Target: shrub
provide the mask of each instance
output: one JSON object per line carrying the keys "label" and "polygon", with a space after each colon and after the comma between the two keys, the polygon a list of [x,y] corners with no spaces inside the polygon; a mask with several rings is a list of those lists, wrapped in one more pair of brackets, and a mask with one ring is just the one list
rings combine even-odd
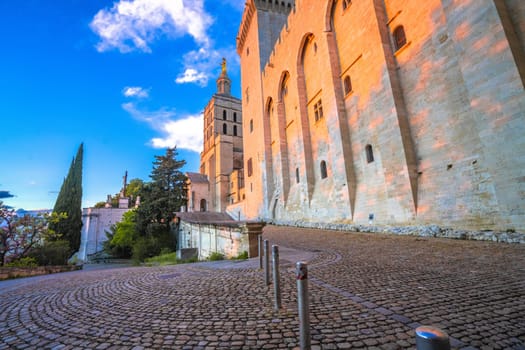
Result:
{"label": "shrub", "polygon": [[248,259],[248,252],[246,251],[244,251],[240,253],[233,259],[240,260],[244,260]]}
{"label": "shrub", "polygon": [[141,237],[134,243],[132,251],[132,259],[136,262],[141,262],[145,261],[145,259],[153,257],[160,254],[162,247],[162,241],[154,237],[149,236],[147,237]]}
{"label": "shrub", "polygon": [[56,241],[51,241],[45,242],[43,246],[38,247],[31,252],[29,256],[35,259],[39,265],[45,266],[50,265],[67,265],[67,261],[69,257],[70,247],[69,242],[65,240],[58,240]]}
{"label": "shrub", "polygon": [[39,266],[38,265],[37,260],[33,257],[23,257],[11,262],[6,264],[5,266],[8,267],[21,267],[26,268],[24,267],[30,268]]}
{"label": "shrub", "polygon": [[215,261],[224,260],[224,258],[225,258],[223,254],[218,252],[212,252],[209,257],[208,259],[211,261]]}
{"label": "shrub", "polygon": [[[145,262],[149,264],[160,265],[164,265],[177,264],[178,262],[177,257],[175,252],[172,252],[167,254],[163,254],[149,258],[145,258]],[[164,247],[163,250],[165,249]]]}

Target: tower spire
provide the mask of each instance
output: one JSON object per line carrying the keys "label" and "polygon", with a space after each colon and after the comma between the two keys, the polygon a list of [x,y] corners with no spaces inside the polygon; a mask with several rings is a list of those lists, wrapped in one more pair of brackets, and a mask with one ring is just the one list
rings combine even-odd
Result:
{"label": "tower spire", "polygon": [[221,74],[217,80],[217,92],[218,94],[229,95],[231,94],[231,82],[227,74],[227,63],[225,58],[223,58],[221,64]]}

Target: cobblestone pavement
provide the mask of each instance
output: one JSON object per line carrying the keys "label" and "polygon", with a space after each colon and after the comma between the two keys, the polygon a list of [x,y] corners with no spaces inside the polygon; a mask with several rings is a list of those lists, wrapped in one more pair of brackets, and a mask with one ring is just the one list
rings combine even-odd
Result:
{"label": "cobblestone pavement", "polygon": [[450,335],[453,348],[468,349],[525,349],[525,246],[493,243],[337,232],[267,226],[263,237],[281,248],[281,281],[283,308],[277,312],[273,310],[273,288],[264,284],[264,273],[258,269],[258,258],[242,262],[219,262],[157,267],[134,267],[82,271],[0,282],[0,349],[289,349],[298,347],[298,329],[294,265],[297,260],[307,260],[309,265],[310,317],[313,349],[407,349],[415,347],[414,328],[421,324],[438,326]]}

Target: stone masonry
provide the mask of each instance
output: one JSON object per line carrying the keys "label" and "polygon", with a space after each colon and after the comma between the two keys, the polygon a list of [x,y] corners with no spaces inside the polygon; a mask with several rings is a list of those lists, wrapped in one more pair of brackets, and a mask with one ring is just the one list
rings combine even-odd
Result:
{"label": "stone masonry", "polygon": [[249,0],[246,4],[237,40],[237,50],[241,59],[244,154],[245,186],[246,198],[241,216],[248,219],[365,225],[371,220],[378,225],[438,225],[461,230],[525,231],[525,2],[516,0],[439,1],[393,0],[346,1],[340,0],[305,0],[287,1]]}

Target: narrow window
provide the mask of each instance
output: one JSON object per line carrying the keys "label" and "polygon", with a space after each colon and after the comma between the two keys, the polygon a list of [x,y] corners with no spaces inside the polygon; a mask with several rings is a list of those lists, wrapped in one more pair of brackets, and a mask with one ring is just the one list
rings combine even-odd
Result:
{"label": "narrow window", "polygon": [[300,168],[296,168],[296,183],[299,183],[300,182],[299,169]]}
{"label": "narrow window", "polygon": [[351,4],[351,0],[343,0],[342,3],[343,10],[347,9],[350,5]]}
{"label": "narrow window", "polygon": [[233,128],[233,135],[236,136],[237,136],[237,125],[234,125]]}
{"label": "narrow window", "polygon": [[227,118],[227,113],[225,109],[223,112],[223,120],[226,120]]}
{"label": "narrow window", "polygon": [[322,118],[323,118],[323,115],[322,102],[320,99],[318,102],[314,104],[314,114],[315,120],[316,122]]}
{"label": "narrow window", "polygon": [[344,91],[345,95],[348,95],[352,90],[352,85],[350,76],[346,75],[344,79]]}
{"label": "narrow window", "polygon": [[396,51],[403,47],[406,43],[406,37],[405,32],[403,26],[399,25],[401,26],[396,27],[393,33],[394,42]]}
{"label": "narrow window", "polygon": [[323,179],[327,177],[327,168],[326,163],[323,159],[323,161],[321,161],[320,166],[321,174],[321,178]]}
{"label": "narrow window", "polygon": [[233,114],[233,121],[236,122],[237,122],[237,115],[235,111]]}
{"label": "narrow window", "polygon": [[253,119],[251,119],[250,122],[249,126],[250,124],[250,132],[253,132]]}
{"label": "narrow window", "polygon": [[365,147],[367,162],[370,163],[374,161],[374,159],[373,150],[371,145],[369,144]]}
{"label": "narrow window", "polygon": [[227,125],[225,122],[223,125],[223,134],[227,134]]}
{"label": "narrow window", "polygon": [[252,158],[250,158],[249,160],[248,158],[247,165],[247,173],[248,177],[251,177],[253,172]]}

